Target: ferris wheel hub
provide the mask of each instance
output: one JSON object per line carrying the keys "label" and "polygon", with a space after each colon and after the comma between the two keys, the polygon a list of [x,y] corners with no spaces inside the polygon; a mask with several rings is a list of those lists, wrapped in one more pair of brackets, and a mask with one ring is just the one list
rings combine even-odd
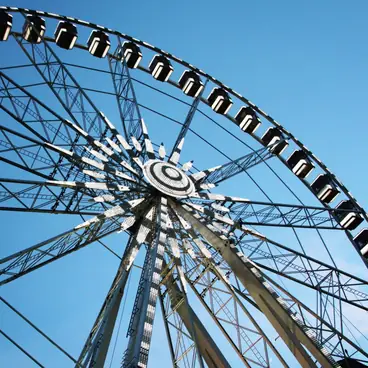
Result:
{"label": "ferris wheel hub", "polygon": [[194,193],[195,189],[193,182],[190,179],[185,173],[174,165],[170,163],[159,160],[149,160],[144,166],[143,172],[147,181],[155,188],[161,192],[172,197],[179,198],[189,197],[188,196]]}

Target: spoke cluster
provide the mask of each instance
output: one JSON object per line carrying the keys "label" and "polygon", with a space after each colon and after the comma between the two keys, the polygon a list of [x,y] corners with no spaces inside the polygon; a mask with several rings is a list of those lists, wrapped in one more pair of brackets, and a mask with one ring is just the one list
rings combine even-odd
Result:
{"label": "spoke cluster", "polygon": [[[146,254],[127,333],[129,340],[120,365],[125,368],[147,366],[157,302],[161,305],[173,366],[231,367],[229,362],[189,302],[188,292],[195,294],[245,366],[270,367],[274,358],[284,367],[289,366],[255,316],[254,311],[261,312],[286,344],[302,366],[317,367],[317,363],[325,367],[340,366],[339,360],[355,354],[363,361],[368,361],[368,354],[354,341],[345,335],[343,309],[346,304],[364,311],[368,311],[368,282],[279,243],[254,230],[253,226],[267,226],[335,230],[345,230],[338,218],[360,216],[360,208],[331,208],[254,201],[210,192],[219,184],[274,157],[276,145],[270,144],[224,164],[199,171],[193,169],[193,161],[180,164],[180,157],[189,128],[202,97],[203,89],[196,95],[169,156],[162,143],[156,152],[147,127],[140,113],[127,62],[118,60],[121,44],[108,60],[122,127],[116,127],[94,103],[46,41],[37,45],[28,43],[15,32],[16,41],[68,115],[68,120],[0,70],[0,108],[19,125],[21,132],[0,124],[0,160],[27,175],[21,179],[0,178],[0,210],[88,215],[92,216],[65,232],[0,260],[0,285],[8,283],[28,273],[116,232],[127,231],[129,240],[115,277],[76,364],[83,367],[103,367],[106,358],[127,280],[138,253],[144,247]],[[318,309],[316,313],[273,280],[270,276],[280,275],[318,293]]]}

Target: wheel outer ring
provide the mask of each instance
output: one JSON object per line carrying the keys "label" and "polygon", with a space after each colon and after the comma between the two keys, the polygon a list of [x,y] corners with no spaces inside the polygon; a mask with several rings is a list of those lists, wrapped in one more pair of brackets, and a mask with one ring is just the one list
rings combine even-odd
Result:
{"label": "wheel outer ring", "polygon": [[[75,18],[47,12],[16,7],[0,6],[0,9],[11,13],[36,14],[43,17],[59,20],[67,20],[78,25],[94,29],[103,31],[111,35],[115,35],[122,38],[133,42],[147,49],[161,54],[193,71],[211,81],[218,86],[250,107],[276,127],[284,134],[287,139],[293,141],[307,156],[311,160],[317,164],[325,173],[329,174],[333,182],[347,198],[353,202],[355,207],[361,211],[361,214],[368,224],[368,215],[348,190],[326,166],[310,151],[301,142],[274,119],[252,102],[237,92],[225,85],[215,78],[187,62],[165,51],[146,42],[109,28],[98,25],[82,20]],[[356,249],[365,264],[368,268],[368,260],[364,259],[359,250],[354,243],[352,234],[346,230],[347,235],[352,244]],[[299,178],[325,208],[332,208],[327,204],[318,199],[318,198],[311,188],[308,182],[304,179]],[[169,80],[168,83],[180,89],[178,83]],[[237,125],[234,118],[227,114],[224,116]],[[260,138],[253,134],[249,134],[255,139],[262,144]],[[83,45],[76,44],[75,47],[83,49],[88,49]],[[278,158],[288,167],[285,159],[278,155]],[[54,42],[54,38],[44,37],[49,41]],[[203,98],[200,100],[208,105],[207,100]],[[147,69],[140,67],[139,69],[148,73]],[[115,56],[109,53],[108,56],[117,59]]]}

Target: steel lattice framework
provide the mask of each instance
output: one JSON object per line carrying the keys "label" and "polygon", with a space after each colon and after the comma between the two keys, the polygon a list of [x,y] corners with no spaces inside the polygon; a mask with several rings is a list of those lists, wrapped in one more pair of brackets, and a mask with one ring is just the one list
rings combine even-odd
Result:
{"label": "steel lattice framework", "polygon": [[[0,7],[0,48],[5,49],[10,42],[28,61],[22,65],[0,65],[0,107],[5,120],[0,122],[0,161],[3,171],[0,180],[0,210],[83,216],[83,221],[67,231],[0,259],[0,285],[7,284],[31,272],[117,232],[125,231],[129,238],[109,290],[78,358],[71,356],[2,297],[1,300],[67,356],[74,367],[104,367],[130,274],[139,254],[144,252],[144,261],[130,317],[125,352],[121,354],[121,367],[147,367],[156,309],[161,308],[173,367],[231,367],[228,356],[199,314],[199,306],[208,313],[213,325],[223,336],[241,364],[247,367],[294,367],[298,362],[301,367],[347,367],[368,363],[367,346],[348,329],[347,307],[358,313],[368,312],[368,280],[337,266],[324,234],[337,233],[366,266],[367,262],[368,234],[363,228],[368,221],[367,215],[351,194],[320,160],[289,132],[253,103],[194,66],[158,48],[119,32],[74,18],[20,8]],[[275,202],[261,189],[267,200],[249,199],[217,193],[235,177],[245,175],[260,188],[253,175],[254,170],[271,170],[275,161],[299,179],[316,199],[310,206],[298,199],[296,204]],[[247,152],[233,160],[195,130],[195,117],[200,115],[225,130],[211,111],[240,127],[239,136],[247,135],[262,146],[254,149],[247,145]],[[139,100],[136,86],[146,86],[169,97],[166,88],[182,90],[188,98],[186,116],[180,121],[145,105]],[[228,158],[226,163],[200,170],[193,166],[193,161],[179,163],[189,135],[194,135]],[[151,139],[152,122],[143,120],[143,109],[180,124],[179,133],[174,137],[172,149],[167,153],[163,143],[156,145]],[[108,74],[112,92],[104,92],[102,85],[87,89],[78,80],[78,70]],[[85,60],[98,56],[101,64],[90,66],[63,62],[57,46],[66,49],[75,48]],[[326,262],[312,253],[300,235],[300,230],[316,234],[330,257]],[[113,97],[120,121],[114,124],[97,100],[91,96],[95,93],[104,93]],[[25,354],[39,367],[44,365],[1,329],[0,334]],[[294,358],[290,361],[270,337],[270,329],[278,335]],[[35,80],[22,81],[12,71],[24,68],[31,70]],[[77,42],[77,26],[83,31],[92,29],[87,46]],[[163,88],[149,86],[135,76],[152,75]],[[54,37],[46,35],[47,22],[59,21]],[[274,229],[291,235],[282,242],[271,237]],[[147,67],[141,62],[143,52],[156,53]],[[174,68],[183,69],[179,82],[171,78]],[[230,113],[234,100],[243,105],[237,114]],[[15,28],[12,14],[23,22],[23,30]],[[314,182],[307,181],[307,175],[314,170],[318,175]],[[255,132],[261,124],[268,128],[262,137]],[[343,201],[338,205],[330,205],[337,195]],[[296,151],[286,160],[284,150]],[[59,105],[57,109],[48,101],[52,99]],[[297,288],[295,293],[284,282]]]}

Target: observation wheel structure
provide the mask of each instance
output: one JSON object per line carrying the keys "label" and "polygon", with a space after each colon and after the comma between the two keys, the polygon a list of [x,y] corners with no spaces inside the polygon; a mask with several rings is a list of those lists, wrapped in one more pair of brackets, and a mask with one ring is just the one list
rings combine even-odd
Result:
{"label": "observation wheel structure", "polygon": [[[48,214],[53,215],[73,215],[77,225],[60,234],[0,258],[0,285],[17,288],[16,280],[44,266],[49,269],[55,261],[99,241],[103,244],[108,235],[121,231],[128,242],[118,256],[121,261],[100,310],[77,356],[70,354],[26,317],[0,295],[0,300],[64,354],[74,367],[105,367],[110,354],[122,301],[128,293],[129,277],[140,256],[143,261],[139,282],[130,288],[134,302],[131,310],[123,312],[130,317],[125,346],[120,346],[121,367],[147,367],[156,309],[160,308],[173,367],[363,367],[368,365],[367,338],[350,319],[357,315],[365,317],[368,307],[368,282],[366,276],[368,252],[367,214],[347,189],[325,165],[292,134],[252,102],[196,67],[152,45],[111,29],[70,17],[26,9],[0,7],[1,64],[0,69],[0,158],[2,174],[0,196],[0,210]],[[36,366],[42,366],[42,356],[36,356],[14,340],[11,331],[0,330],[1,338],[13,344]],[[341,254],[359,266],[345,270],[340,267]]]}

